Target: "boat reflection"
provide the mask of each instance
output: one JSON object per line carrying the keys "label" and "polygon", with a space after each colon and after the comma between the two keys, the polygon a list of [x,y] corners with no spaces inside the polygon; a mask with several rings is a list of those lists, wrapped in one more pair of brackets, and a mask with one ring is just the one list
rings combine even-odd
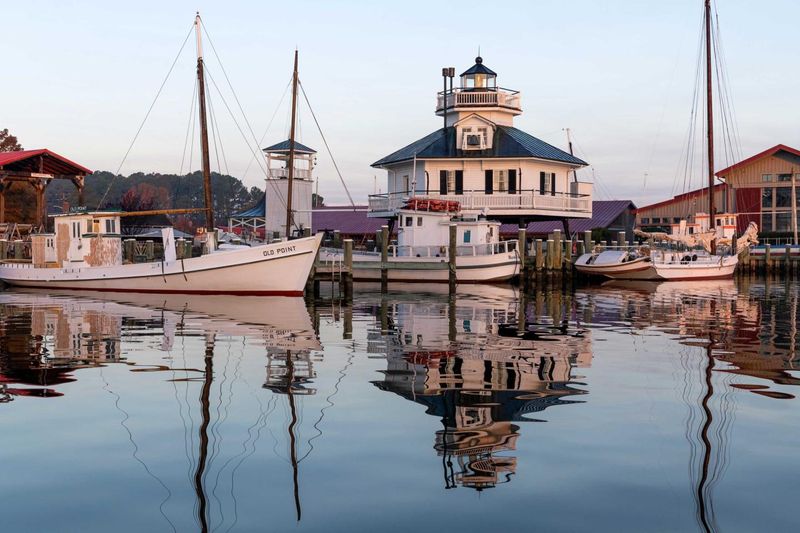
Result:
{"label": "boat reflection", "polygon": [[[520,428],[517,423],[542,422],[541,413],[548,407],[571,404],[578,400],[568,398],[586,393],[574,370],[591,362],[589,332],[561,318],[566,312],[543,316],[528,312],[526,299],[510,287],[469,287],[452,297],[435,292],[393,291],[381,297],[380,314],[382,347],[373,342],[372,348],[387,355],[383,379],[373,383],[382,390],[392,392],[426,407],[426,413],[441,419],[442,429],[436,432],[434,448],[442,460],[442,473],[446,489],[461,486],[481,490],[508,482],[516,471],[516,457],[507,453],[515,450]],[[565,300],[552,306],[562,310]]]}

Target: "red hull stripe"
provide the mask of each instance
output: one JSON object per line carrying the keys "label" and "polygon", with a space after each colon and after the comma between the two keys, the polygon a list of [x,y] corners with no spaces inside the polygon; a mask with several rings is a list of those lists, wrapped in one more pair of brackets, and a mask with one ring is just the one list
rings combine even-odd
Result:
{"label": "red hull stripe", "polygon": [[152,289],[134,289],[112,288],[78,287],[69,287],[53,285],[40,286],[34,285],[12,284],[18,287],[23,287],[41,289],[64,290],[128,293],[170,294],[211,295],[257,296],[303,296],[304,291],[248,291],[250,290],[230,291],[196,290],[174,290]]}

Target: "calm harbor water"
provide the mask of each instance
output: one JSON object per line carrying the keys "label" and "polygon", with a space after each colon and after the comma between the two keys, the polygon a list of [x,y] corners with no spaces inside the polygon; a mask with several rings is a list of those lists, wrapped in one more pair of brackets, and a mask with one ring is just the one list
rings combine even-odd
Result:
{"label": "calm harbor water", "polygon": [[358,284],[352,307],[332,300],[82,294],[0,291],[0,508],[3,530],[104,532],[165,531],[797,531],[800,463],[799,336],[800,283],[760,280],[649,284],[618,283],[522,294],[512,287],[462,287],[454,300],[440,287],[392,287],[388,295]]}

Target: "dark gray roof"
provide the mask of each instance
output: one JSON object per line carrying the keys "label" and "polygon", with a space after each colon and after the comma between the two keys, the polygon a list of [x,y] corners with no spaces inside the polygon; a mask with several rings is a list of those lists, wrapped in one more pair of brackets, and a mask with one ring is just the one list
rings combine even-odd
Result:
{"label": "dark gray roof", "polygon": [[381,159],[372,164],[373,168],[413,159],[416,154],[416,158],[451,158],[456,157],[501,158],[514,157],[543,159],[581,166],[589,165],[588,163],[525,132],[516,128],[508,126],[497,126],[493,141],[493,146],[491,150],[478,151],[468,151],[456,150],[455,135],[455,128],[440,129]]}
{"label": "dark gray roof", "polygon": [[264,194],[258,202],[253,206],[241,212],[231,215],[231,217],[236,218],[246,218],[265,217],[266,211],[266,194]]}
{"label": "dark gray roof", "polygon": [[487,67],[482,64],[482,59],[479,55],[475,60],[477,63],[461,74],[461,76],[477,74],[485,74],[491,76],[496,76],[496,73]]}
{"label": "dark gray roof", "polygon": [[[263,149],[264,152],[290,152],[290,140],[286,140]],[[317,153],[314,149],[308,147],[296,141],[295,142],[295,153],[306,153],[310,154]]]}

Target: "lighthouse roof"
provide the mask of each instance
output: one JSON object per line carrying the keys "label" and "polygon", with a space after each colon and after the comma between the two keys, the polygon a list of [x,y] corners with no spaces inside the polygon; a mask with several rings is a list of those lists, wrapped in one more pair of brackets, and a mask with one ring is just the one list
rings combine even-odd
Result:
{"label": "lighthouse roof", "polygon": [[[290,150],[290,140],[286,140],[278,143],[263,149],[262,151],[270,153],[288,153]],[[311,154],[318,153],[313,149],[308,147],[296,141],[295,142],[295,153],[302,153]]]}
{"label": "lighthouse roof", "polygon": [[460,75],[463,76],[477,74],[485,74],[489,76],[496,76],[496,73],[484,65],[482,59],[479,55],[475,60],[476,61],[475,65],[474,65]]}
{"label": "lighthouse roof", "polygon": [[494,141],[491,149],[475,152],[456,150],[456,135],[455,128],[440,129],[373,163],[372,167],[379,167],[414,159],[414,157],[421,159],[474,157],[478,159],[483,158],[532,158],[548,160],[576,166],[587,166],[586,162],[519,129],[509,126],[497,126]]}

